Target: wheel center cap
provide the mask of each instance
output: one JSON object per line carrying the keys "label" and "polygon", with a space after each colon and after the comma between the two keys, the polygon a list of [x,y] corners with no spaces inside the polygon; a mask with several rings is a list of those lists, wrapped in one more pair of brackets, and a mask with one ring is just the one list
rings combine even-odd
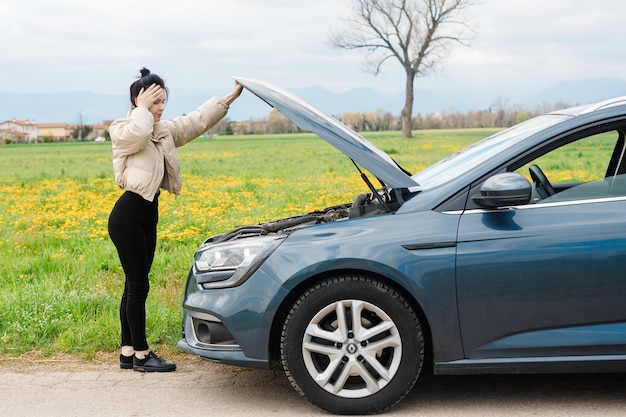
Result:
{"label": "wheel center cap", "polygon": [[353,354],[357,352],[358,349],[356,345],[357,344],[351,343],[347,345],[347,351],[349,354]]}

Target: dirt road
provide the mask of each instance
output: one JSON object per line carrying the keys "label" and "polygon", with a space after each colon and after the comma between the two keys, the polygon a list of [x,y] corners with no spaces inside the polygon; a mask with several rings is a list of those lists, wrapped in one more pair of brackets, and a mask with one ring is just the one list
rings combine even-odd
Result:
{"label": "dirt road", "polygon": [[[187,355],[175,358],[179,368],[176,372],[167,374],[145,374],[119,369],[113,356],[90,362],[77,362],[72,358],[11,361],[7,359],[0,360],[0,417],[133,416],[204,416],[313,416],[326,415],[298,396],[281,375],[266,371],[249,370],[205,362]],[[421,382],[405,400],[383,415],[388,416],[450,417],[555,416],[626,416],[626,374],[609,374],[605,375],[489,376],[433,377]]]}

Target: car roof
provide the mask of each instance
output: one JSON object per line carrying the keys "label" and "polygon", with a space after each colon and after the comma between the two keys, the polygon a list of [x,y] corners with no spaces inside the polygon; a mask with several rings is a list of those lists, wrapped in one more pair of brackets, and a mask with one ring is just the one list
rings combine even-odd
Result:
{"label": "car roof", "polygon": [[590,104],[582,105],[559,110],[554,111],[549,114],[562,114],[575,116],[587,114],[597,111],[606,109],[615,106],[626,105],[626,96],[619,96]]}

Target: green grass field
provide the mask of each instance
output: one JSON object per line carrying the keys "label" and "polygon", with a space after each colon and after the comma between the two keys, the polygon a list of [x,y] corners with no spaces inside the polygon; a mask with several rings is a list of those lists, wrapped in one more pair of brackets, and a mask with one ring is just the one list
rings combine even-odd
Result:
{"label": "green grass field", "polygon": [[[16,355],[34,351],[44,354],[69,353],[89,358],[99,351],[113,351],[119,346],[118,306],[123,282],[123,274],[114,248],[107,235],[107,219],[114,202],[122,192],[113,183],[110,143],[71,143],[67,144],[9,145],[0,147],[0,319],[0,355]],[[165,192],[160,199],[159,242],[151,275],[151,290],[148,300],[148,337],[152,347],[163,345],[174,347],[180,336],[182,291],[193,254],[200,243],[207,237],[242,224],[256,223],[350,201],[358,194],[367,191],[356,170],[348,158],[313,134],[271,136],[239,136],[197,140],[179,150],[183,174],[183,192],[177,200]],[[413,173],[448,155],[495,132],[491,130],[414,131],[414,139],[401,139],[398,131],[364,135]]]}

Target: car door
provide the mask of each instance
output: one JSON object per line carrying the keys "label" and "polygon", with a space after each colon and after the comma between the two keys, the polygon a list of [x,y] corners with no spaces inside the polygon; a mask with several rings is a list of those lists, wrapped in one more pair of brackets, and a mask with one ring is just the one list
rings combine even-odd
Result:
{"label": "car door", "polygon": [[[567,178],[566,186],[556,185],[557,195],[527,205],[493,210],[477,209],[466,210],[460,220],[457,250],[457,280],[459,316],[465,355],[467,359],[544,357],[551,356],[586,356],[622,354],[626,351],[626,191],[624,175],[611,176],[608,172],[591,178]],[[596,164],[603,170],[616,158],[614,151],[602,157],[606,160]],[[553,171],[547,177],[563,179],[571,175]],[[582,152],[577,158],[584,163],[590,158]],[[607,147],[616,140],[609,137]],[[599,150],[599,144],[588,149]]]}

